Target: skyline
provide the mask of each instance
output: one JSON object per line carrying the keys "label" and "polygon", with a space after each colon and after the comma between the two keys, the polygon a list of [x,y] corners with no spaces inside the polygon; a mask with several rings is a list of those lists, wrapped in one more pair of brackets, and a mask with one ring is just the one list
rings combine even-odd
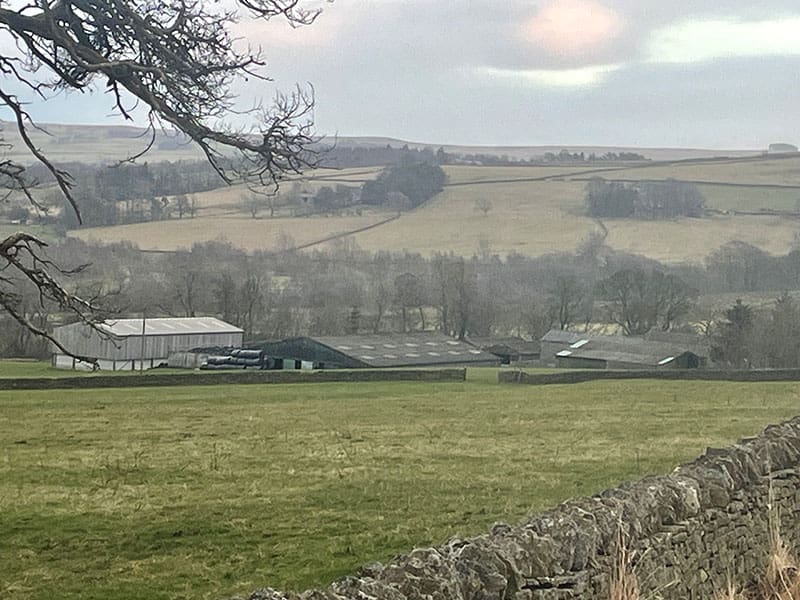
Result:
{"label": "skyline", "polygon": [[[571,0],[523,1],[457,0],[434,4],[420,0],[338,0],[334,3],[310,1],[307,6],[322,6],[323,12],[312,26],[293,29],[278,21],[266,23],[243,19],[235,29],[242,42],[262,46],[268,65],[264,71],[275,82],[239,82],[237,108],[249,107],[261,97],[268,101],[278,90],[290,90],[296,82],[312,82],[316,95],[315,120],[319,134],[388,137],[429,144],[514,146],[559,145],[760,149],[772,142],[796,142],[800,137],[793,118],[800,98],[797,82],[800,64],[800,7],[789,1],[772,1],[755,6],[739,0],[724,0],[703,8],[688,0],[677,0],[668,4],[647,0]],[[123,122],[108,116],[112,99],[97,91],[89,95],[69,94],[31,106],[31,115],[43,122],[106,124]]]}

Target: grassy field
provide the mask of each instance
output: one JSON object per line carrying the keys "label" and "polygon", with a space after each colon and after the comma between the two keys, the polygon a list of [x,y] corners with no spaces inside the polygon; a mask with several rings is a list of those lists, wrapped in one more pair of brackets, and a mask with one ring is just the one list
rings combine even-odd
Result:
{"label": "grassy field", "polygon": [[329,218],[322,216],[302,218],[261,218],[255,219],[241,215],[209,217],[202,217],[164,222],[142,223],[109,227],[98,227],[71,231],[69,235],[88,241],[97,241],[106,243],[127,240],[133,241],[143,250],[167,250],[188,249],[195,243],[211,241],[226,241],[247,251],[260,250],[276,250],[282,245],[302,245],[338,234],[348,232],[375,224],[387,218],[387,214],[373,215]]}
{"label": "grassy field", "polygon": [[741,160],[724,162],[709,162],[661,165],[644,168],[611,171],[605,174],[598,172],[597,176],[605,176],[610,178],[645,179],[663,179],[670,178],[693,181],[724,182],[746,184],[767,185],[771,184],[800,185],[800,156],[790,158]]}
{"label": "grassy field", "polygon": [[794,211],[800,209],[800,190],[762,187],[735,187],[704,184],[697,186],[706,199],[707,206],[720,210],[756,211],[763,209]]}
{"label": "grassy field", "polygon": [[[403,249],[428,254],[438,251],[451,251],[469,256],[479,251],[481,243],[487,243],[492,253],[506,254],[510,252],[537,255],[558,250],[565,251],[573,250],[598,226],[594,220],[582,215],[583,183],[571,181],[548,181],[532,183],[522,182],[448,188],[427,205],[379,228],[354,235],[355,241],[366,250]],[[628,219],[603,220],[609,232],[607,243],[615,249],[638,253],[667,262],[699,261],[726,242],[738,240],[747,242],[774,253],[788,252],[799,228],[796,221],[778,217],[715,216],[702,219],[678,219],[666,221],[643,221]],[[493,207],[485,215],[474,207],[479,198],[489,198]]]}
{"label": "grassy field", "polygon": [[161,368],[143,371],[100,371],[93,373],[88,371],[61,369],[53,368],[49,361],[43,361],[27,359],[0,359],[0,379],[17,378],[47,378],[107,376],[107,375],[140,377],[154,374],[187,373],[187,369]]}
{"label": "grassy field", "polygon": [[574,495],[588,494],[646,474],[665,472],[711,445],[722,445],[800,412],[800,398],[795,384],[733,384],[713,382],[610,382],[537,388],[496,385],[491,370],[480,370],[460,384],[395,384],[202,387],[0,393],[0,597],[16,600],[62,597],[100,598],[224,598],[262,586],[297,589],[324,584],[371,560],[383,560],[416,546],[442,542],[450,536],[479,534],[496,521],[514,521]]}
{"label": "grassy field", "polygon": [[[555,251],[571,251],[599,226],[583,212],[585,181],[567,176],[582,167],[501,167],[449,166],[445,170],[453,184],[425,206],[377,228],[351,236],[365,250],[407,250],[426,254],[451,251],[468,257],[487,247],[492,253],[538,255]],[[224,239],[247,250],[273,250],[291,240],[295,246],[319,242],[331,235],[354,231],[378,222],[391,214],[376,212],[362,215],[300,218],[253,219],[237,208],[245,189],[233,187],[196,195],[200,212],[199,218],[74,231],[70,235],[107,242],[130,240],[145,249],[171,250],[191,246],[194,242]],[[720,215],[699,219],[679,219],[664,221],[608,220],[604,223],[610,232],[606,242],[615,249],[638,253],[667,262],[699,261],[724,244],[738,239],[777,254],[788,252],[800,227],[795,219],[781,217]],[[645,168],[608,171],[599,174],[610,178],[653,179],[678,178],[755,184],[745,187],[701,184],[709,207],[721,210],[797,209],[800,190],[759,187],[763,184],[800,185],[800,159],[792,159],[651,166]],[[309,190],[346,181],[356,184],[376,175],[379,169],[347,169],[339,171],[319,170],[309,173],[303,188]],[[492,206],[486,214],[476,208],[477,201],[488,199]],[[524,181],[535,177],[555,177],[547,181]]]}

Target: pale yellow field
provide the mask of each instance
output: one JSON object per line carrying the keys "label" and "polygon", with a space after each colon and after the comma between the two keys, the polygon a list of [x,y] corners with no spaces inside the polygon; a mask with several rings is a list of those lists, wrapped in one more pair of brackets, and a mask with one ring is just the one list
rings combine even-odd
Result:
{"label": "pale yellow field", "polygon": [[[127,127],[116,128],[103,126],[47,124],[43,126],[47,133],[34,128],[28,130],[31,139],[36,145],[51,161],[62,162],[105,163],[122,160],[144,150],[151,139],[147,136],[141,136],[142,131]],[[187,160],[203,160],[203,153],[192,144],[180,145],[167,149],[156,144],[148,152],[146,160],[150,162]],[[3,131],[4,140],[12,146],[4,150],[3,156],[26,164],[36,161],[21,141],[20,135],[10,123]]]}
{"label": "pale yellow field", "polygon": [[641,180],[642,179],[662,179],[671,178],[694,181],[727,182],[731,183],[800,185],[800,156],[790,158],[715,163],[685,164],[610,171],[606,174],[597,173],[598,176],[604,176],[611,179],[618,178]]}
{"label": "pale yellow field", "polygon": [[[599,228],[594,220],[582,215],[583,184],[576,182],[539,182],[535,183],[498,184],[449,188],[430,204],[393,222],[353,237],[360,246],[368,250],[386,249],[407,250],[428,255],[438,251],[469,255],[478,253],[483,243],[493,253],[506,254],[512,252],[531,255],[573,250],[593,231]],[[721,217],[659,221],[609,220],[603,221],[609,232],[607,244],[613,248],[641,254],[667,262],[700,261],[709,253],[730,241],[738,240],[750,243],[773,253],[785,253],[790,249],[795,233],[800,231],[800,222],[774,217]],[[486,216],[475,208],[476,199],[486,197],[493,205]]]}
{"label": "pale yellow field", "polygon": [[736,187],[705,184],[699,184],[698,188],[705,198],[707,207],[722,210],[757,211],[764,209],[794,211],[800,207],[800,189],[790,189],[755,187]]}
{"label": "pale yellow field", "polygon": [[344,169],[332,169],[328,168],[311,170],[300,176],[291,177],[290,180],[318,180],[320,181],[331,180],[335,181],[344,180],[355,182],[364,182],[368,180],[373,179],[382,171],[383,167],[356,167]]}
{"label": "pale yellow field", "polygon": [[702,262],[706,256],[729,241],[741,241],[751,244],[773,254],[785,254],[791,249],[795,234],[800,232],[800,222],[773,217],[716,216],[702,219],[682,219],[670,221],[635,221],[629,220],[603,221],[610,232],[606,242],[612,248],[644,255],[665,262]]}
{"label": "pale yellow field", "polygon": [[[487,250],[502,255],[513,252],[530,255],[573,250],[592,232],[599,229],[598,223],[583,214],[585,181],[561,180],[560,175],[576,171],[574,167],[477,167],[455,166],[446,168],[451,182],[482,182],[506,178],[508,182],[452,186],[424,206],[382,226],[350,236],[364,250],[412,251],[428,255],[437,252],[451,252],[468,256]],[[273,249],[291,239],[296,246],[323,241],[331,235],[357,230],[387,218],[391,214],[376,212],[359,216],[261,219],[251,219],[239,206],[247,190],[240,186],[195,195],[200,209],[199,218],[75,231],[80,238],[107,241],[130,240],[145,249],[173,249],[190,246],[197,241],[224,239],[247,250]],[[702,261],[708,254],[729,241],[744,241],[773,253],[787,253],[800,229],[800,220],[770,216],[717,216],[708,218],[665,221],[608,220],[604,223],[608,230],[607,244],[616,249],[639,253],[665,262]],[[729,181],[758,180],[768,183],[800,183],[800,158],[731,164],[667,166],[617,172],[616,176],[662,179],[671,176]],[[711,207],[722,209],[795,209],[800,190],[701,185]],[[348,179],[355,183],[376,175],[380,169],[350,169],[339,171],[317,170],[302,184],[304,190],[312,192],[333,180]],[[517,181],[544,175],[559,178],[546,181]],[[485,215],[476,205],[484,199],[492,205]]]}
{"label": "pale yellow field", "polygon": [[[428,205],[402,216],[399,220],[376,229],[353,236],[358,245],[368,250],[388,249],[405,250],[427,254],[439,251],[469,256],[478,252],[482,243],[488,243],[492,252],[506,253],[513,251],[523,254],[536,255],[560,249],[572,249],[596,227],[593,220],[577,215],[582,199],[583,184],[575,182],[543,182],[534,184],[526,183],[510,183],[448,188]],[[487,198],[493,205],[486,215],[475,207],[476,200]]]}
{"label": "pale yellow field", "polygon": [[291,242],[291,246],[302,245],[334,235],[368,226],[387,217],[372,215],[373,216],[328,218],[324,217],[257,219],[242,216],[210,217],[142,223],[110,227],[98,227],[71,231],[68,235],[88,241],[108,243],[130,240],[144,250],[174,250],[191,247],[195,243],[211,241],[226,241],[247,251],[262,250],[274,250]]}

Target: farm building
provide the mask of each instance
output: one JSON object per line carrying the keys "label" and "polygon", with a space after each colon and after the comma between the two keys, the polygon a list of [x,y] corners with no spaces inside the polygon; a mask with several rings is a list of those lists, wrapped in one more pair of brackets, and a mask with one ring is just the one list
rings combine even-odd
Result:
{"label": "farm building", "polygon": [[700,358],[703,365],[707,364],[710,359],[711,353],[711,342],[709,337],[691,333],[664,331],[654,329],[644,335],[644,339],[650,341],[662,342],[683,348],[695,354]]}
{"label": "farm building", "polygon": [[[147,369],[166,364],[171,353],[196,347],[221,346],[242,346],[243,330],[218,319],[210,317],[167,318],[106,320],[95,329],[81,322],[54,328],[53,337],[75,355],[95,359],[101,370],[128,370]],[[92,369],[91,363],[78,360],[53,347],[52,365],[57,368],[74,369]]]}
{"label": "farm building", "polygon": [[551,329],[540,339],[540,360],[543,365],[555,365],[556,361],[556,354],[582,339],[586,339],[588,334],[556,329]]}
{"label": "farm building", "polygon": [[420,332],[422,333],[359,335],[328,337],[302,337],[273,342],[265,342],[250,346],[281,362],[282,368],[377,368],[455,366],[498,366],[501,360],[496,356],[478,349],[472,345],[437,332]]}
{"label": "farm building", "polygon": [[556,354],[556,366],[565,368],[626,369],[677,369],[698,368],[706,364],[703,359],[686,348],[678,345],[646,340],[642,338],[615,336],[597,336],[579,340]]}
{"label": "farm building", "polygon": [[470,338],[469,342],[483,351],[498,356],[503,364],[534,361],[539,359],[540,353],[540,344],[538,340],[532,341],[528,341],[521,338],[512,336],[510,337],[478,337]]}

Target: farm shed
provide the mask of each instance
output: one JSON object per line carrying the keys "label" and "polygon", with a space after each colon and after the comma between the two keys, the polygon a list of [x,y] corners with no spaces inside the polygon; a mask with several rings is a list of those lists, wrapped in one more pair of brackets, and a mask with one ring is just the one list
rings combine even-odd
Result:
{"label": "farm shed", "polygon": [[[96,330],[83,323],[76,323],[55,328],[52,336],[75,355],[96,359],[101,370],[128,370],[147,369],[167,363],[170,354],[196,347],[221,346],[239,347],[242,343],[243,330],[218,319],[210,317],[193,317],[189,318],[148,318],[108,320],[98,325]],[[90,369],[92,365],[64,354],[54,346],[52,350],[52,363],[55,368],[76,369]]]}
{"label": "farm shed", "polygon": [[502,364],[507,364],[532,361],[538,360],[540,355],[540,343],[538,340],[530,341],[525,340],[519,337],[509,336],[511,337],[475,337],[468,340],[471,344],[484,351],[497,356],[501,359]]}
{"label": "farm shed", "polygon": [[677,332],[669,331],[665,332],[660,330],[655,329],[645,334],[644,339],[650,341],[662,342],[683,348],[697,355],[701,359],[702,366],[706,366],[711,356],[711,342],[709,337],[692,333]]}
{"label": "farm shed", "polygon": [[556,354],[582,339],[586,339],[588,334],[564,330],[552,329],[540,339],[540,360],[543,365],[555,365],[556,361]]}
{"label": "farm shed", "polygon": [[284,368],[300,368],[310,364],[314,368],[374,368],[460,366],[497,366],[501,363],[498,357],[478,349],[472,345],[435,332],[420,332],[422,333],[361,335],[326,337],[299,337],[276,342],[264,342],[248,347],[261,350],[270,357],[282,361]]}
{"label": "farm shed", "polygon": [[684,347],[632,337],[614,336],[598,336],[579,340],[556,354],[557,367],[570,368],[623,369],[679,369],[698,368],[704,365],[700,357]]}

